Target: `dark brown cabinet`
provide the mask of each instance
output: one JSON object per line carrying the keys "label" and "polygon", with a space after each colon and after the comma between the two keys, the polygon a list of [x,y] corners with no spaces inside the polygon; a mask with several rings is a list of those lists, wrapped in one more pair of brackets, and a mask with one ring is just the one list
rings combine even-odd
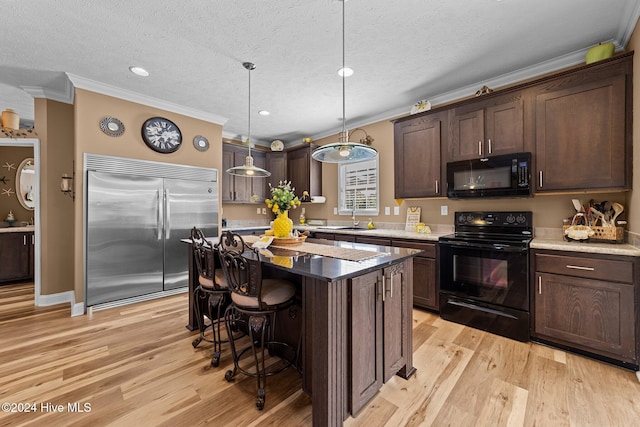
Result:
{"label": "dark brown cabinet", "polygon": [[[266,168],[272,175],[269,177],[265,181],[275,187],[282,181],[288,181],[287,168],[287,152],[283,151],[277,152],[266,152]],[[301,196],[301,192],[295,194]],[[268,184],[267,185],[268,190]]]}
{"label": "dark brown cabinet", "polygon": [[391,239],[382,237],[366,236],[356,235],[355,238],[355,242],[375,245],[386,246],[391,246]]}
{"label": "dark brown cabinet", "polygon": [[637,280],[636,261],[633,257],[614,256],[577,253],[560,253],[537,250],[533,256],[535,274],[532,295],[533,314],[534,318],[532,337],[566,346],[637,366],[638,362],[637,344],[638,340],[637,308],[638,298],[636,287]]}
{"label": "dark brown cabinet", "polygon": [[287,152],[287,170],[288,178],[295,189],[295,194],[301,196],[304,191],[308,192],[310,196],[318,196],[322,195],[322,164],[311,157],[312,151],[317,147],[311,144],[306,144],[305,146],[291,150]]}
{"label": "dark brown cabinet", "polygon": [[[223,146],[223,158],[221,176],[221,194],[223,202],[247,203],[254,202],[263,202],[265,198],[267,185],[266,178],[250,178],[238,176],[234,176],[225,172],[228,168],[245,164],[245,160],[248,155],[248,148],[225,143]],[[258,150],[252,150],[251,154],[254,160],[254,165],[261,168],[266,168],[266,153]]]}
{"label": "dark brown cabinet", "polygon": [[0,282],[27,280],[32,279],[34,275],[34,247],[35,245],[34,232],[6,232],[0,234]]}
{"label": "dark brown cabinet", "polygon": [[623,56],[617,60],[613,60],[600,65],[564,75],[535,87],[535,121],[537,177],[536,192],[565,190],[628,189],[631,185],[631,96],[632,56]]}
{"label": "dark brown cabinet", "polygon": [[445,146],[447,123],[446,119],[447,115],[446,111],[394,122],[394,198],[415,198],[440,196],[444,195],[443,184],[443,174],[441,152],[441,147]]}
{"label": "dark brown cabinet", "polygon": [[351,372],[350,403],[351,413],[355,415],[378,391],[383,383],[383,341],[382,327],[383,323],[382,304],[382,271],[375,271],[350,280],[351,308],[351,320],[350,359]]}
{"label": "dark brown cabinet", "polygon": [[407,285],[411,279],[410,261],[406,261],[350,280],[351,309],[350,364],[351,371],[350,404],[350,412],[355,415],[378,391],[383,384],[396,374],[406,378],[413,373],[402,371],[408,366],[412,366],[411,329],[411,320],[406,315],[410,310],[411,286]]}
{"label": "dark brown cabinet", "polygon": [[450,141],[449,161],[454,161],[481,158],[496,155],[520,152],[524,150],[524,101],[522,92],[513,92],[498,96],[493,96],[451,110],[451,121],[452,133]]}
{"label": "dark brown cabinet", "polygon": [[438,311],[439,309],[439,299],[437,247],[437,243],[427,243],[408,240],[404,240],[392,239],[392,246],[419,249],[424,251],[413,259],[413,305],[417,307]]}

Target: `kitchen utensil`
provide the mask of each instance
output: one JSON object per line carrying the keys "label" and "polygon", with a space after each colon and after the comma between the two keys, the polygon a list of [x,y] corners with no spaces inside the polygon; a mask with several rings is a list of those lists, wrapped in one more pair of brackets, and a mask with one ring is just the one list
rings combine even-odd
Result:
{"label": "kitchen utensil", "polygon": [[595,208],[591,206],[590,211],[598,217],[601,221],[603,227],[607,227],[611,225],[606,221],[604,214]]}
{"label": "kitchen utensil", "polygon": [[619,215],[624,211],[624,206],[619,203],[615,202],[612,205],[612,209],[614,210],[614,214],[612,220],[611,218],[611,223],[615,228],[616,224],[616,220]]}
{"label": "kitchen utensil", "polygon": [[577,212],[581,212],[581,210],[585,210],[584,209],[581,202],[577,199],[572,199],[572,202],[574,207],[576,211]]}

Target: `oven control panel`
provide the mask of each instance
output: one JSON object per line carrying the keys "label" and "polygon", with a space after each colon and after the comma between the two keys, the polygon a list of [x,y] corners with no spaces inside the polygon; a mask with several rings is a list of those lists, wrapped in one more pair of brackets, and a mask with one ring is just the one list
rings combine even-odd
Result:
{"label": "oven control panel", "polygon": [[473,212],[456,212],[455,217],[455,226],[456,232],[475,232],[473,231],[509,233],[530,235],[533,229],[532,218],[532,212],[528,211],[514,211],[486,212],[475,211]]}

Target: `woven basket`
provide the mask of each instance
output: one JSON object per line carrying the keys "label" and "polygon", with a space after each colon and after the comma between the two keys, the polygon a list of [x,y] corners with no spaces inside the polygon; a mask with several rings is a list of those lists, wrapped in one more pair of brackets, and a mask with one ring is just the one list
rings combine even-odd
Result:
{"label": "woven basket", "polygon": [[[596,233],[588,239],[589,242],[604,243],[624,243],[624,227],[613,227],[593,226],[589,227]],[[563,235],[566,230],[570,225],[563,225]]]}

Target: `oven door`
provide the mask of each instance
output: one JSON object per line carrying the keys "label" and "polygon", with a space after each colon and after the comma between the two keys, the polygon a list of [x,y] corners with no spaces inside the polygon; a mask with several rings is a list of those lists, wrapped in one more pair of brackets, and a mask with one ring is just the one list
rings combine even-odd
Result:
{"label": "oven door", "polygon": [[440,244],[440,285],[442,293],[482,302],[520,310],[529,311],[529,296],[528,273],[529,265],[528,248],[524,245],[513,245],[493,243],[475,243],[450,241]]}

